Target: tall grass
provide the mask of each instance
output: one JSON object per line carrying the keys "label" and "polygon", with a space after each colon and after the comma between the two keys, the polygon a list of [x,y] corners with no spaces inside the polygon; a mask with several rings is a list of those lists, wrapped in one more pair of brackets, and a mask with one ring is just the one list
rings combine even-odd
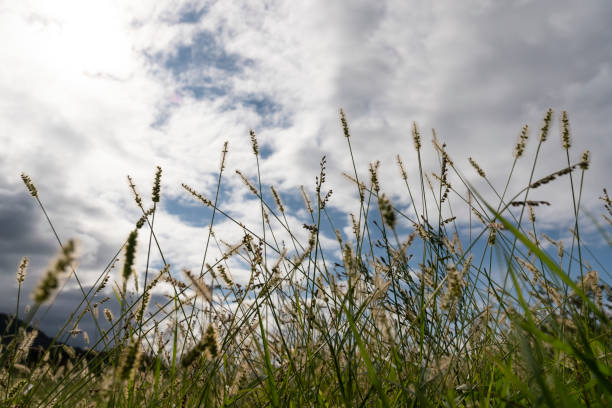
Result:
{"label": "tall grass", "polygon": [[[575,163],[571,161],[568,115],[563,111],[560,132],[565,156],[558,172],[537,176],[536,165],[550,129],[552,110],[544,118],[526,187],[514,193],[509,190],[518,161],[523,160],[528,134],[525,126],[514,149],[514,161],[503,189],[496,188],[472,156],[468,160],[496,200],[489,201],[467,181],[434,133],[433,142],[440,169],[426,172],[422,156],[423,137],[415,123],[411,130],[418,161],[418,183],[413,185],[399,154],[396,159],[412,205],[403,213],[382,190],[376,161],[369,166],[369,179],[361,178],[356,168],[348,123],[341,109],[340,120],[354,168],[344,176],[355,186],[358,213],[351,214],[352,236],[342,235],[327,208],[333,191],[326,184],[326,158],[322,158],[313,196],[304,186],[305,231],[292,230],[280,193],[261,178],[259,149],[254,131],[249,132],[257,166],[256,183],[237,171],[251,193],[258,199],[262,225],[250,230],[218,204],[224,174],[227,142],[223,148],[215,198],[210,199],[184,184],[185,193],[212,210],[200,271],[177,271],[167,262],[156,236],[155,217],[161,196],[161,168],[156,169],[150,209],[146,207],[131,178],[130,186],[142,216],[117,253],[122,254],[123,268],[116,268],[115,256],[95,282],[77,282],[84,297],[46,350],[36,351],[31,346],[36,333],[22,328],[6,334],[0,357],[2,406],[113,407],[271,406],[276,407],[322,406],[482,406],[610,406],[612,396],[610,288],[601,272],[588,266],[579,223],[583,180],[590,163],[587,151]],[[569,220],[559,220],[573,228],[570,244],[550,237],[541,230],[535,213],[549,202],[533,199],[535,189],[549,182],[568,183]],[[34,305],[23,319],[25,327],[42,312],[69,275],[77,278],[75,244],[58,240],[59,254],[41,280],[32,298]],[[97,330],[90,348],[80,354],[63,343],[71,336],[87,335],[78,328],[83,319],[92,319]],[[243,230],[243,240],[230,246],[214,233],[214,221],[225,217]],[[136,281],[137,241],[148,240],[144,283]],[[17,314],[28,263],[24,258],[17,271]],[[612,202],[604,189],[604,237],[612,223]],[[164,304],[149,305],[161,282],[171,289]],[[27,188],[46,215],[44,204],[30,177],[22,175]],[[248,282],[239,283],[231,269],[237,265],[250,271]],[[151,272],[150,258],[157,252],[165,264],[158,273]],[[335,231],[337,247],[322,244],[322,231]],[[215,245],[225,254],[213,263],[208,250]],[[457,203],[466,207],[470,219],[457,219]],[[114,316],[109,305],[116,302],[120,314]]]}

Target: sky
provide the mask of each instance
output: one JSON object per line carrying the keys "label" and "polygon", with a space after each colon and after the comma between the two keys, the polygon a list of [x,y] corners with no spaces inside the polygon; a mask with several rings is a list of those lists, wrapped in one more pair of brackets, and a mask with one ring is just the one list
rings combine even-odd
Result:
{"label": "sky", "polygon": [[[12,312],[16,304],[15,272],[22,255],[32,260],[23,290],[30,293],[59,246],[39,206],[26,191],[19,174],[28,173],[62,242],[75,237],[80,245],[79,277],[89,286],[112,259],[140,216],[125,178],[130,174],[147,204],[156,167],[162,166],[162,200],[154,222],[158,239],[175,270],[200,268],[210,215],[180,187],[184,182],[208,197],[214,197],[223,143],[228,141],[220,207],[254,229],[261,222],[258,204],[235,173],[236,168],[256,181],[257,167],[248,132],[255,131],[261,151],[260,170],[265,186],[274,185],[280,192],[304,243],[308,233],[299,227],[307,218],[298,188],[303,184],[312,197],[321,158],[326,155],[326,185],[334,191],[328,205],[343,232],[350,232],[346,214],[357,211],[356,190],[341,172],[352,172],[352,163],[339,119],[339,107],[346,112],[357,171],[367,181],[368,164],[379,159],[382,189],[401,210],[412,208],[394,157],[401,154],[412,182],[417,180],[418,166],[409,129],[415,120],[423,136],[423,161],[428,172],[436,169],[437,159],[431,143],[432,127],[446,146],[458,170],[489,198],[493,193],[466,160],[475,159],[495,187],[502,190],[513,160],[512,151],[523,125],[530,125],[530,142],[515,171],[510,191],[519,191],[528,181],[540,126],[548,108],[554,111],[550,135],[539,156],[535,177],[547,175],[568,165],[560,141],[559,117],[562,109],[569,113],[572,136],[571,161],[578,162],[584,150],[591,149],[591,165],[584,180],[581,207],[598,217],[603,211],[599,198],[612,173],[612,3],[603,0],[585,2],[512,0],[501,2],[483,0],[455,1],[215,1],[0,1],[0,215],[0,312]],[[548,184],[531,197],[552,202],[537,215],[550,235],[567,239],[571,208],[568,178]],[[63,322],[81,296],[79,287],[71,279],[39,324],[51,330]],[[243,235],[238,227],[221,216],[214,229],[222,239],[233,244]],[[607,250],[596,233],[588,242],[595,252]],[[138,269],[143,274],[147,240],[142,238]],[[590,219],[582,217],[586,231],[595,229]],[[328,233],[323,242],[331,245],[335,239]],[[468,212],[456,214],[460,223]]]}

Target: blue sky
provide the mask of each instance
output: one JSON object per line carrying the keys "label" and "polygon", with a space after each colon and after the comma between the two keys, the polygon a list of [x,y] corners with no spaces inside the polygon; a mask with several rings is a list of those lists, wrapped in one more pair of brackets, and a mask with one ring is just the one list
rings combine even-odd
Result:
{"label": "blue sky", "polygon": [[[410,203],[394,159],[401,153],[413,183],[418,171],[409,125],[415,120],[422,130],[426,170],[435,171],[437,160],[430,142],[433,127],[463,174],[489,197],[493,196],[466,160],[471,156],[484,168],[493,185],[502,189],[512,162],[512,150],[523,124],[531,126],[531,140],[510,186],[512,192],[524,186],[531,169],[537,132],[548,107],[555,111],[551,133],[538,163],[536,178],[564,167],[565,157],[560,145],[559,114],[564,108],[569,112],[573,141],[571,156],[575,162],[590,148],[593,162],[584,183],[582,206],[597,216],[603,211],[598,199],[612,172],[612,29],[612,5],[606,0],[579,3],[568,1],[337,1],[131,1],[25,1],[0,3],[0,175],[0,263],[1,267],[0,312],[12,311],[15,303],[14,273],[22,255],[32,259],[25,290],[31,289],[58,247],[48,226],[18,177],[22,170],[31,176],[62,239],[77,238],[82,246],[79,270],[85,281],[98,275],[140,217],[127,186],[126,174],[132,175],[142,195],[148,196],[156,164],[163,167],[162,206],[156,220],[158,238],[177,268],[199,269],[209,212],[198,207],[179,185],[184,182],[209,196],[213,195],[223,141],[230,141],[221,206],[247,225],[259,226],[258,206],[233,170],[240,169],[254,181],[257,166],[249,142],[249,128],[256,131],[262,152],[261,174],[267,185],[275,185],[290,208],[290,219],[305,241],[307,233],[298,226],[307,220],[298,189],[303,184],[312,195],[321,157],[327,155],[327,184],[334,192],[329,204],[338,225],[350,231],[345,214],[357,211],[354,188],[340,173],[353,171],[337,112],[341,106],[347,113],[358,172],[366,180],[368,163],[380,159],[382,187],[398,207],[408,209]],[[537,215],[548,235],[568,239],[570,208],[567,178],[543,187],[534,197],[552,202]],[[46,324],[53,326],[72,308],[79,290],[70,282]],[[241,238],[240,228],[220,218],[215,231],[230,243]],[[602,238],[590,237],[593,251],[609,260]],[[466,212],[457,214],[459,222],[468,219]],[[585,218],[585,231],[593,230],[591,222]],[[327,234],[325,243],[333,245],[333,234]]]}

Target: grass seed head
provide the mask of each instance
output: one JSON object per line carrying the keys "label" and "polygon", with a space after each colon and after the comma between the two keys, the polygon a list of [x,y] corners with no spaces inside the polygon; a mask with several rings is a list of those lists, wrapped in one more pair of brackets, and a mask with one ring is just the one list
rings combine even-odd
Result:
{"label": "grass seed head", "polygon": [[548,134],[553,111],[549,108],[546,115],[544,119],[544,123],[541,129],[540,138],[540,142],[542,142],[546,141]]}
{"label": "grass seed head", "polygon": [[472,158],[473,157],[469,157],[468,159],[470,163],[477,172],[482,178],[484,178],[486,177],[485,173],[482,169]]}
{"label": "grass seed head", "polygon": [[129,346],[124,351],[123,356],[121,360],[121,364],[118,366],[119,372],[118,378],[122,381],[133,381],[134,377],[140,366],[141,356],[142,354],[140,346],[140,342],[136,339],[132,338]]}
{"label": "grass seed head", "polygon": [[253,152],[255,156],[259,156],[259,149],[257,139],[254,131],[251,129],[249,131],[251,142]]}
{"label": "grass seed head", "polygon": [[17,271],[16,278],[17,282],[20,284],[24,282],[27,270],[27,268],[29,264],[29,258],[27,257],[23,257],[20,263]]}
{"label": "grass seed head", "polygon": [[135,261],[137,242],[138,230],[136,229],[129,234],[126,245],[125,250],[125,256],[122,275],[125,283],[134,272],[133,267]]}
{"label": "grass seed head", "polygon": [[343,130],[344,136],[348,139],[350,138],[350,134],[345,114],[342,108],[341,107],[339,111],[340,113],[340,118]]}
{"label": "grass seed head", "polygon": [[17,352],[15,358],[15,362],[19,363],[26,359],[29,352],[35,340],[38,335],[38,330],[32,330],[24,334],[23,338],[18,347]]}
{"label": "grass seed head", "polygon": [[278,208],[281,213],[285,213],[285,209],[281,200],[281,198],[274,186],[270,186],[274,199]]}
{"label": "grass seed head", "polygon": [[313,209],[311,201],[303,185],[302,186],[301,184],[300,189],[307,211],[311,214],[313,214]]}
{"label": "grass seed head", "polygon": [[517,160],[519,158],[523,155],[526,145],[526,143],[528,139],[528,125],[525,125],[522,129],[521,133],[520,133],[518,142],[515,146],[514,152],[514,156]]}
{"label": "grass seed head", "polygon": [[228,141],[225,141],[221,155],[220,168],[220,172],[222,172],[225,168],[225,164],[226,156],[228,152]]}
{"label": "grass seed head", "polygon": [[209,207],[214,207],[214,204],[208,199],[201,194],[196,192],[193,188],[182,182],[181,186],[193,196],[197,198],[199,200],[205,205]]}
{"label": "grass seed head", "polygon": [[259,196],[258,190],[257,189],[251,182],[240,170],[236,170],[236,175],[237,173],[243,182],[249,189],[254,195]]}
{"label": "grass seed head", "polygon": [[583,170],[588,170],[590,163],[590,152],[591,151],[587,150],[583,153],[581,160],[580,164],[579,162],[579,167]]}
{"label": "grass seed head", "polygon": [[209,353],[211,358],[216,358],[219,354],[218,333],[215,327],[211,324],[209,324],[206,331],[204,339],[204,346],[205,350]]}
{"label": "grass seed head", "polygon": [[400,169],[402,179],[407,182],[408,180],[408,176],[403,162],[400,155],[398,154],[396,157],[398,165]]}
{"label": "grass seed head", "polygon": [[136,187],[130,175],[127,176],[129,186],[133,193],[136,204],[137,202],[138,207],[142,209],[144,212],[143,202],[142,204],[142,199],[136,189]]}
{"label": "grass seed head", "polygon": [[[222,279],[228,287],[233,287],[234,283],[234,282],[231,276],[224,266],[220,263],[217,267],[219,273]],[[210,270],[212,275],[214,272],[212,268]]]}
{"label": "grass seed head", "polygon": [[187,269],[183,269],[183,273],[189,280],[191,282],[197,293],[209,302],[212,302],[212,294],[208,286],[199,278],[195,276]]}
{"label": "grass seed head", "polygon": [[418,129],[416,122],[413,122],[412,129],[412,135],[415,148],[418,151],[416,152],[420,151],[421,147],[421,136]]}
{"label": "grass seed head", "polygon": [[378,202],[380,211],[384,223],[392,229],[396,228],[395,227],[396,221],[396,216],[392,205],[388,197],[383,193],[379,198]]}
{"label": "grass seed head", "polygon": [[375,192],[378,194],[380,190],[380,187],[378,175],[378,170],[380,165],[380,161],[375,161],[377,162],[371,163],[369,164],[370,179],[372,186]]}
{"label": "grass seed head", "polygon": [[569,121],[567,111],[563,110],[565,111],[562,111],[561,120],[561,140],[563,149],[568,150],[571,146],[571,141],[569,125]]}
{"label": "grass seed head", "polygon": [[59,255],[49,269],[47,269],[45,276],[41,280],[32,295],[33,300],[38,304],[43,303],[49,300],[59,285],[59,279],[63,277],[67,272],[67,269],[72,267],[76,259],[76,244],[74,240],[69,240],[63,247]]}
{"label": "grass seed head", "polygon": [[529,219],[532,224],[535,224],[536,219],[535,212],[532,205],[528,205],[528,215]]}
{"label": "grass seed head", "polygon": [[107,308],[103,308],[103,313],[106,319],[109,323],[112,323],[114,320],[114,316],[111,310]]}
{"label": "grass seed head", "polygon": [[161,179],[162,170],[160,166],[157,166],[157,170],[155,175],[154,182],[152,190],[152,200],[155,204],[156,203],[160,201]]}
{"label": "grass seed head", "polygon": [[142,228],[142,227],[147,220],[150,215],[152,215],[155,209],[154,207],[151,207],[143,214],[137,222],[136,224],[136,228],[138,229]]}
{"label": "grass seed head", "polygon": [[25,185],[30,193],[33,197],[37,197],[38,195],[37,190],[32,181],[30,177],[24,173],[21,173],[21,177]]}

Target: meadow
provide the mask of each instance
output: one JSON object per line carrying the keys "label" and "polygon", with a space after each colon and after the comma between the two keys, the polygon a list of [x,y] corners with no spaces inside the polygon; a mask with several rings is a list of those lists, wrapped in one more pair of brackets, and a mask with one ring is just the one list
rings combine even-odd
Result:
{"label": "meadow", "polygon": [[[17,320],[24,327],[5,334],[0,351],[0,399],[5,407],[485,407],[608,407],[612,405],[612,305],[608,271],[591,267],[581,233],[582,184],[589,167],[589,152],[573,154],[567,112],[560,113],[559,129],[552,130],[553,113],[550,109],[532,136],[525,125],[515,145],[513,165],[502,188],[494,187],[473,157],[468,158],[472,171],[487,184],[497,200],[490,203],[469,183],[434,132],[432,141],[439,169],[426,170],[421,155],[425,137],[413,123],[411,141],[418,157],[419,182],[412,184],[400,154],[397,158],[398,172],[413,203],[406,212],[395,205],[381,187],[377,162],[371,163],[365,180],[355,167],[344,176],[355,188],[358,212],[350,215],[352,235],[343,234],[328,210],[332,191],[326,180],[326,158],[322,158],[314,189],[303,187],[296,195],[301,196],[306,219],[300,232],[290,229],[288,209],[277,190],[259,176],[238,175],[259,203],[261,226],[249,229],[218,204],[223,182],[227,144],[223,148],[215,197],[206,197],[188,184],[183,185],[186,195],[210,210],[211,216],[201,270],[175,270],[166,260],[158,271],[148,265],[153,253],[165,259],[156,237],[155,216],[162,197],[162,168],[156,168],[150,200],[144,198],[131,178],[129,183],[142,217],[95,282],[78,281],[76,241],[58,242],[59,253],[42,276],[29,275],[27,257],[16,268]],[[84,297],[45,349],[32,347],[37,331],[25,329],[54,298],[68,278],[78,282]],[[551,203],[532,199],[535,190],[550,182],[568,185],[566,204],[572,218],[561,223],[573,227],[570,241],[552,238],[540,229],[537,212]],[[560,142],[562,149],[557,172],[540,175],[536,168],[543,144]],[[612,201],[604,188],[601,198],[603,213],[593,220],[611,249]],[[228,244],[211,227],[220,219],[228,219],[243,229],[243,239]],[[531,168],[531,176],[519,191],[509,191],[518,164]],[[347,153],[353,158],[352,138],[344,112],[340,110],[339,135],[347,141]],[[65,344],[71,336],[93,337],[88,350],[76,350]],[[25,187],[44,212],[44,199],[26,173],[22,175]],[[135,257],[147,257],[147,273],[136,282]],[[231,268],[237,264],[251,273],[247,282],[238,282]],[[28,295],[20,290],[25,279],[40,280],[34,292]],[[254,131],[249,136],[258,169],[262,159]],[[94,321],[97,333],[87,333],[78,328],[83,319]],[[169,289],[163,303],[150,301],[161,285]],[[528,140],[538,146],[531,162],[524,155]],[[149,253],[135,253],[138,240],[149,241]],[[205,253],[213,247],[222,249],[224,256],[214,260]],[[323,231],[338,243],[334,248],[322,243]],[[33,303],[24,315],[18,315],[24,301]],[[290,238],[282,244],[278,236],[279,228]],[[459,211],[471,216],[457,218]]]}

